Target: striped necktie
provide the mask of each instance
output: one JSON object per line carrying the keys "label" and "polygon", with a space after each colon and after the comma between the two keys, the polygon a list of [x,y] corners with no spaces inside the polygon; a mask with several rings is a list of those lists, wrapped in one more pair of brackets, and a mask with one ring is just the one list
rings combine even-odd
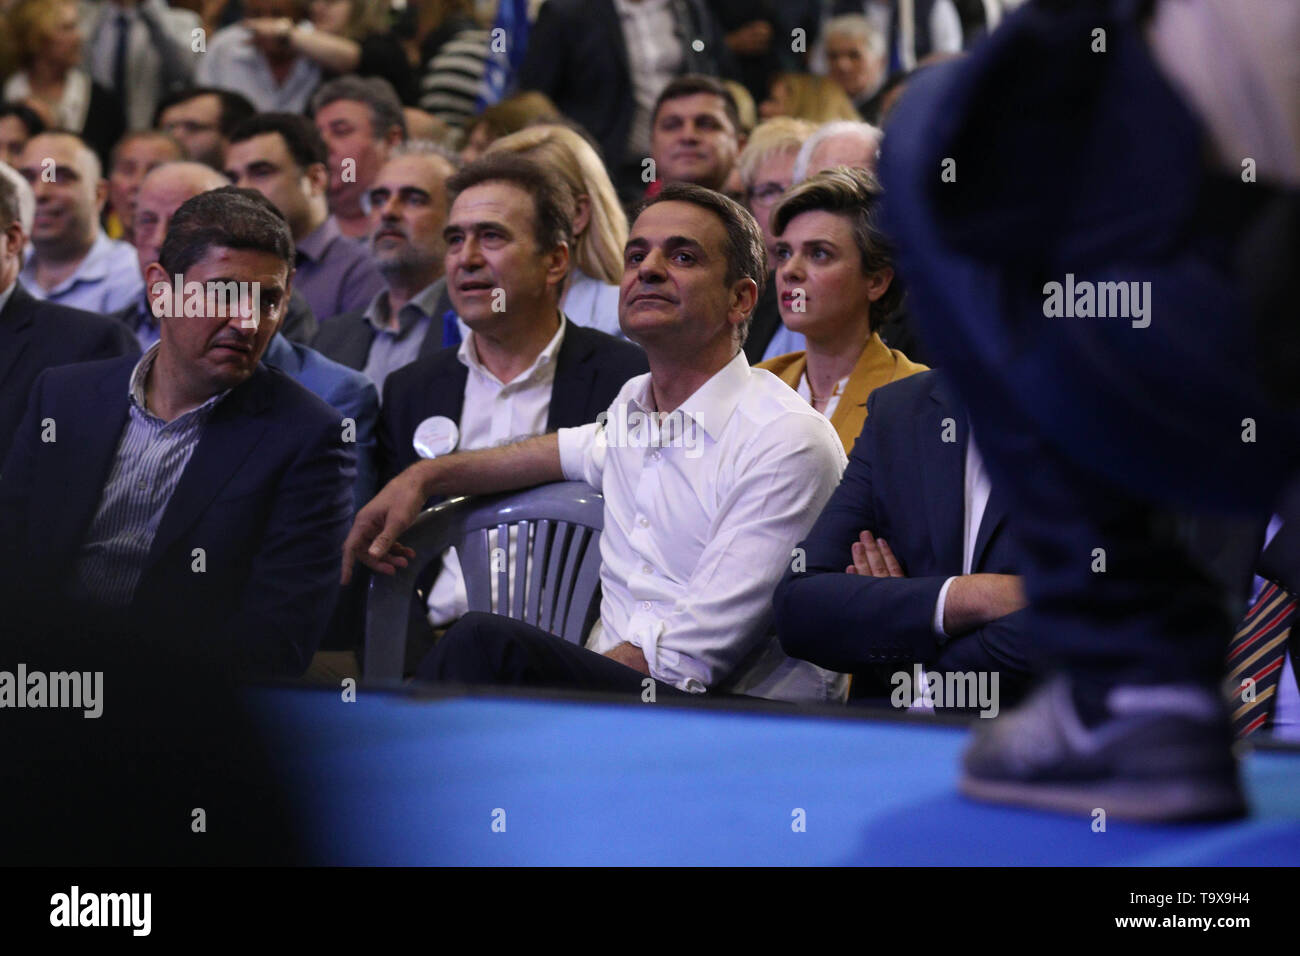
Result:
{"label": "striped necktie", "polygon": [[1298,601],[1292,593],[1271,580],[1263,589],[1246,615],[1229,646],[1228,658],[1229,676],[1226,689],[1232,713],[1231,719],[1235,736],[1245,737],[1267,726],[1271,720],[1280,675],[1282,670],[1291,629],[1297,615]]}

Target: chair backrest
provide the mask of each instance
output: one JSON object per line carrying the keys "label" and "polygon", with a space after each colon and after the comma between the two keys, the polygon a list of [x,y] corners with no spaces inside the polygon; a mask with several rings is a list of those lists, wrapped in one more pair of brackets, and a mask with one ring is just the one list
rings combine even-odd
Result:
{"label": "chair backrest", "polygon": [[[401,680],[411,618],[411,606],[425,570],[449,547],[457,547],[470,610],[499,613],[534,625],[579,645],[600,611],[600,537],[603,526],[603,497],[584,482],[562,482],[494,496],[453,498],[425,511],[399,540],[417,553],[414,559],[394,576],[372,575],[366,613],[364,674],[368,683]],[[496,579],[497,607],[492,607],[493,575]],[[497,546],[492,549],[489,534],[495,530]]]}

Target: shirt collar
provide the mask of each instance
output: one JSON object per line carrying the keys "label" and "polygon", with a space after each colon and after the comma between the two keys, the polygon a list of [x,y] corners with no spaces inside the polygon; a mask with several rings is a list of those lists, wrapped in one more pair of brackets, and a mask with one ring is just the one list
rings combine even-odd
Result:
{"label": "shirt collar", "polygon": [[329,215],[323,223],[296,244],[297,251],[305,258],[313,262],[319,261],[324,255],[330,245],[342,235],[334,215]]}
{"label": "shirt collar", "polygon": [[[85,256],[74,272],[54,289],[48,291],[50,295],[57,294],[70,289],[79,282],[96,282],[101,281],[111,275],[113,271],[111,261],[114,241],[101,229],[98,233],[94,242]],[[33,279],[35,275],[35,255],[24,264],[23,271]]]}
{"label": "shirt collar", "polygon": [[[743,350],[685,400],[678,409],[685,418],[689,418],[714,441],[718,441],[722,431],[742,397],[751,377],[751,370]],[[652,376],[647,376],[642,386],[628,399],[647,414],[655,412],[652,388]]]}
{"label": "shirt collar", "polygon": [[[146,401],[146,387],[149,374],[159,353],[161,341],[150,346],[143,354],[134,367],[129,380],[129,400],[145,415],[154,419],[159,418],[148,409]],[[173,421],[179,421],[196,415],[206,417],[212,410],[231,390],[226,389],[211,397],[201,405],[179,416]]]}
{"label": "shirt collar", "polygon": [[6,306],[18,284],[17,277],[6,290],[0,291],[0,313],[3,313]]}
{"label": "shirt collar", "polygon": [[[561,345],[568,321],[562,309],[559,313],[559,326],[552,338],[529,367],[512,381],[517,382],[526,382],[542,368],[552,363]],[[495,379],[494,375],[480,363],[474,344],[475,336],[472,330],[463,339],[458,349],[458,357],[462,364],[483,374]],[[512,383],[502,383],[508,385]]]}
{"label": "shirt collar", "polygon": [[[438,298],[438,280],[435,280],[403,306],[398,315],[399,328],[395,336],[400,339],[405,336],[417,322],[432,317]],[[393,334],[386,326],[386,321],[389,316],[389,291],[383,290],[373,299],[364,314],[365,320],[377,331]]]}

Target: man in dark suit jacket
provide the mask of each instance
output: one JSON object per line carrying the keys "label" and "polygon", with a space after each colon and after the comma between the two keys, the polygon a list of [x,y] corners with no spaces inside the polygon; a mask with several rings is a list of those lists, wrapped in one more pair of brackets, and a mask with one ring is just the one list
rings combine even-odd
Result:
{"label": "man in dark suit jacket", "polygon": [[[548,95],[564,113],[587,129],[600,145],[607,167],[625,203],[639,197],[647,183],[641,179],[641,162],[649,155],[649,116],[634,104],[652,102],[659,88],[648,89],[648,99],[640,96],[639,84],[656,82],[647,70],[633,71],[625,29],[613,0],[547,0],[533,25],[519,77],[520,90],[536,89]],[[674,34],[682,50],[677,75],[691,73],[735,75],[735,67],[716,21],[704,0],[671,0],[666,11],[674,28],[660,35],[670,43]],[[628,151],[634,124],[645,124],[635,138],[645,140],[640,151]]]}
{"label": "man in dark suit jacket", "polygon": [[4,459],[28,401],[34,381],[46,368],[69,363],[140,353],[133,339],[117,324],[97,315],[36,299],[19,282],[27,236],[21,220],[18,187],[9,176],[0,176],[0,463]]}
{"label": "man in dark suit jacket", "polygon": [[1026,626],[1020,577],[1024,554],[1007,524],[1009,502],[987,479],[971,443],[966,413],[938,372],[923,372],[874,391],[868,401],[869,415],[839,486],[800,548],[804,549],[776,590],[773,609],[784,651],[833,670],[855,673],[853,699],[888,696],[893,672],[911,672],[914,663],[934,672],[998,672],[1001,704],[1020,695],[1032,669],[1034,656]]}
{"label": "man in dark suit jacket", "polygon": [[[16,279],[18,255],[7,237],[13,234],[10,229],[20,229],[15,219],[9,226],[2,227],[6,235],[0,244],[0,298],[8,297],[0,306],[0,460],[7,453],[37,378],[45,369],[55,366],[98,359],[139,354],[135,341],[120,323],[79,310],[43,302],[30,296]],[[0,222],[4,217],[4,202],[0,197]],[[0,193],[5,186],[0,178]]]}
{"label": "man in dark suit jacket", "polygon": [[293,247],[286,223],[259,193],[227,187],[193,197],[178,209],[146,284],[168,298],[174,274],[190,283],[237,282],[253,293],[236,307],[198,315],[163,316],[163,337],[137,362],[128,358],[58,368],[42,374],[0,479],[0,538],[7,542],[0,565],[4,605],[29,631],[85,645],[88,632],[104,640],[87,642],[120,666],[128,657],[166,655],[181,665],[244,678],[293,676],[305,670],[336,599],[341,547],[352,511],[355,456],[344,440],[337,412],[282,373],[260,364],[289,292]]}

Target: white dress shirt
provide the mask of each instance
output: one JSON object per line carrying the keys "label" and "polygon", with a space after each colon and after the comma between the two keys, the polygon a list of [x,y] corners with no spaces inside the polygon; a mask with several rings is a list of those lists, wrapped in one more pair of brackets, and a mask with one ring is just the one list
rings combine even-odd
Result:
{"label": "white dress shirt", "polygon": [[[841,396],[851,376],[847,375],[836,382],[825,409],[822,413],[828,420],[833,416]],[[796,391],[804,400],[812,404],[812,393],[805,368],[805,373],[800,377]]]}
{"label": "white dress shirt", "polygon": [[568,287],[561,305],[564,312],[576,324],[595,329],[626,340],[619,323],[619,287],[593,278],[575,266],[571,270]]}
{"label": "white dress shirt", "polygon": [[[468,451],[504,445],[545,433],[558,355],[568,322],[561,311],[559,328],[531,365],[508,383],[503,383],[479,361],[473,331],[463,339],[457,357],[468,369],[456,451]],[[442,627],[467,613],[468,605],[463,575],[455,548],[450,548],[444,555],[443,566],[430,590],[427,604],[429,621],[435,627]],[[497,577],[492,575],[493,607],[497,606]],[[498,547],[494,529],[489,535],[489,549]],[[507,553],[513,552],[515,532],[513,528]],[[510,565],[510,585],[513,589],[514,566]]]}
{"label": "white dress shirt", "polygon": [[[963,555],[962,576],[972,573],[975,546],[984,512],[990,495],[991,484],[972,436],[968,438],[965,463],[964,492],[964,508]],[[942,625],[947,594],[954,577],[949,577],[942,587],[937,600],[933,628],[935,633],[946,640],[948,636]]]}
{"label": "white dress shirt", "polygon": [[773,632],[771,602],[776,585],[791,563],[795,546],[807,533],[837,485],[847,461],[835,429],[782,381],[765,370],[750,368],[741,352],[686,400],[675,414],[680,424],[675,442],[665,438],[656,417],[649,373],[628,380],[611,406],[606,421],[558,431],[564,477],[587,482],[604,494],[604,529],[601,539],[602,613],[585,646],[601,654],[626,641],[640,648],[654,677],[687,692],[721,691],[797,701],[844,700],[848,677],[785,656]]}

